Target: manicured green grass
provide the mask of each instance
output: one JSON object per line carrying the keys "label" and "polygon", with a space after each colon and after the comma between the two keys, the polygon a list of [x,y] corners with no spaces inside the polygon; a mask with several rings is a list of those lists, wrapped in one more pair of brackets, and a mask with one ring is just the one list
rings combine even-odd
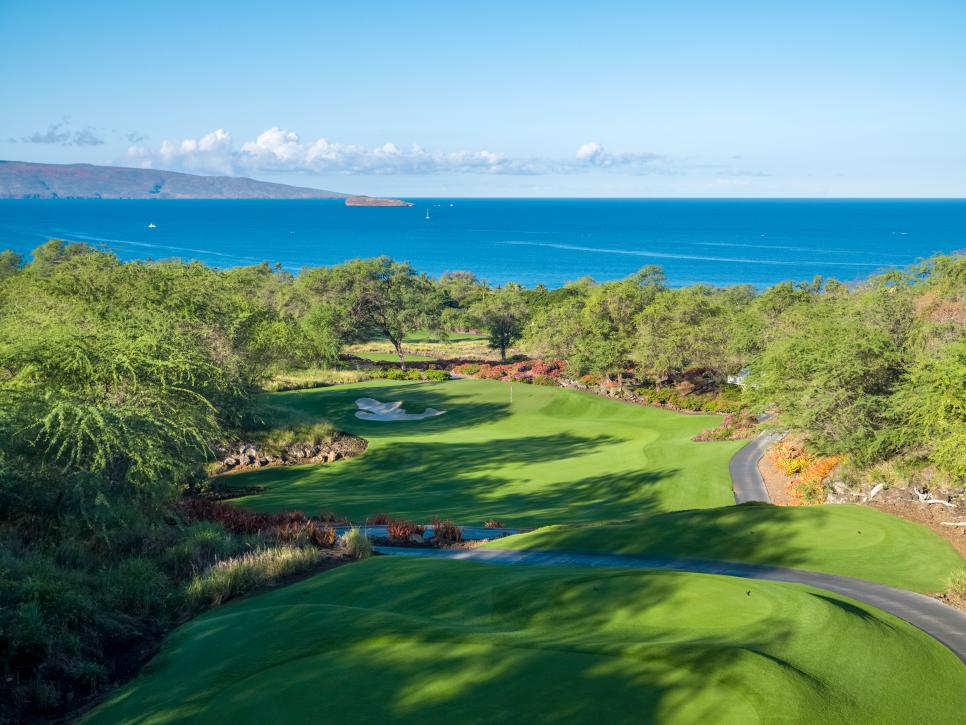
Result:
{"label": "manicured green grass", "polygon": [[950,651],[917,629],[885,613],[831,593],[800,586],[685,573],[496,566],[456,561],[381,558],[349,566],[211,612],[177,629],[144,673],[85,718],[92,723],[224,723],[323,720],[337,722],[600,722],[721,723],[788,722],[840,723],[959,722],[966,707],[966,668]]}
{"label": "manicured green grass", "polygon": [[[494,381],[460,380],[437,383],[416,383],[381,381],[273,395],[270,401],[333,421],[336,428],[366,437],[371,445],[361,457],[331,465],[275,468],[230,477],[232,486],[266,486],[265,492],[235,500],[236,504],[263,511],[298,510],[313,513],[326,509],[359,521],[381,510],[397,516],[425,520],[437,515],[465,524],[477,524],[494,517],[509,525],[534,525],[634,517],[649,512],[729,505],[734,502],[727,463],[742,442],[694,443],[691,437],[718,422],[719,416],[691,416],[621,403],[585,393],[556,388],[518,384],[510,385]],[[383,423],[356,419],[355,399],[368,396],[385,402],[403,400],[405,409],[418,412],[427,407],[448,411],[442,416],[419,421]]]}
{"label": "manicured green grass", "polygon": [[554,526],[492,542],[488,547],[568,552],[586,552],[703,559],[774,565],[855,577],[921,592],[943,591],[947,577],[965,567],[966,563],[950,544],[924,526],[866,507],[854,505],[826,505],[806,507],[779,507],[761,504],[683,511],[647,517],[640,521],[580,526]]}

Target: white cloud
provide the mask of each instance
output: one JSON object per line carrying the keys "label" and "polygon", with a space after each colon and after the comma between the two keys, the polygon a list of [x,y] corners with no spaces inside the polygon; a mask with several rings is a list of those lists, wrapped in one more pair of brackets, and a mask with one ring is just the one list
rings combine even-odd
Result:
{"label": "white cloud", "polygon": [[630,173],[648,173],[650,164],[662,158],[654,154],[610,153],[598,142],[583,144],[572,159],[518,158],[487,150],[440,152],[428,150],[418,145],[402,148],[390,142],[374,147],[331,142],[324,138],[304,143],[296,132],[273,126],[235,150],[231,134],[221,128],[199,139],[165,140],[156,151],[136,144],[129,148],[127,162],[141,166],[225,174],[243,174],[261,171],[287,171],[322,174],[508,174],[519,175],[557,173],[577,173],[597,169],[621,169]]}
{"label": "white cloud", "polygon": [[649,165],[662,160],[661,156],[652,153],[612,152],[607,151],[599,142],[594,141],[586,143],[579,147],[576,153],[576,162],[587,166],[601,168],[621,168],[625,170],[637,169],[641,170]]}

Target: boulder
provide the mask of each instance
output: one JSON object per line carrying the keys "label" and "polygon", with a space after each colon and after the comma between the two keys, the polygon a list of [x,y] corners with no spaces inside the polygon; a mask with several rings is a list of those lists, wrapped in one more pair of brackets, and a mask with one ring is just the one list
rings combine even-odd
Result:
{"label": "boulder", "polygon": [[224,467],[229,468],[235,467],[238,463],[237,459],[233,457],[229,457],[224,459],[223,463]]}

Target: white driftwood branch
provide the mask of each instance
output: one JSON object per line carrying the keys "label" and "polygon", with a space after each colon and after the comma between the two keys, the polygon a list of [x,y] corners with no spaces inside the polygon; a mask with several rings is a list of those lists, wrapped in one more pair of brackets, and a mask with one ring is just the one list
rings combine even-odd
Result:
{"label": "white driftwood branch", "polygon": [[964,522],[939,522],[944,526],[949,526],[953,527],[962,526],[966,527],[966,521],[962,521]]}

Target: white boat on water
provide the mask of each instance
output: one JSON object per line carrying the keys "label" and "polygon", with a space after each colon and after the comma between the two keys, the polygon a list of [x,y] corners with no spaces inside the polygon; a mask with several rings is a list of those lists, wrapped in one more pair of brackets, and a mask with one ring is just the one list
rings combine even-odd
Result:
{"label": "white boat on water", "polygon": [[157,228],[155,224],[153,223],[149,223],[148,227],[149,229],[153,229]]}
{"label": "white boat on water", "polygon": [[430,220],[430,213],[428,209],[426,211],[425,220]]}

